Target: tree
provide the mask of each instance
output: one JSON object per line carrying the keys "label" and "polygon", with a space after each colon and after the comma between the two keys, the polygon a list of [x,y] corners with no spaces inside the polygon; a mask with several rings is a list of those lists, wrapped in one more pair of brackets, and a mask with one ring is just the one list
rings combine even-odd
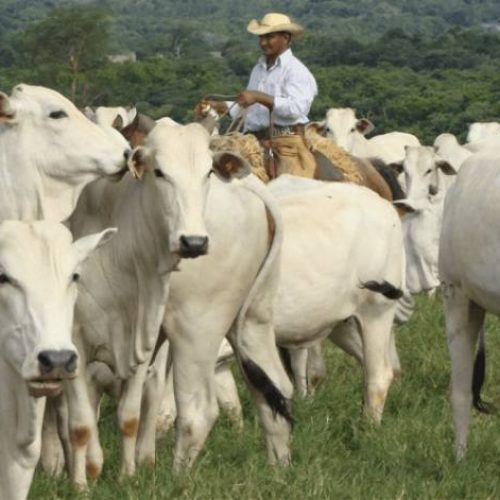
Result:
{"label": "tree", "polygon": [[76,6],[53,9],[45,19],[28,27],[23,40],[24,48],[27,54],[35,64],[66,64],[71,77],[70,90],[70,98],[75,101],[77,90],[77,85],[81,72],[91,67],[98,62],[103,60],[106,54],[108,38],[109,19],[106,12],[98,7],[84,6]]}

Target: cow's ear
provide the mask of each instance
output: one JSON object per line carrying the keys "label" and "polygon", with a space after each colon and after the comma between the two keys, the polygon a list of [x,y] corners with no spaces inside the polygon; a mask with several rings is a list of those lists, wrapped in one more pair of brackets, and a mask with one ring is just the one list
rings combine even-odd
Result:
{"label": "cow's ear", "polygon": [[128,167],[133,176],[137,179],[142,179],[143,176],[147,168],[148,168],[149,152],[146,147],[141,146],[137,146],[132,152],[132,153],[128,159],[127,164]]}
{"label": "cow's ear", "polygon": [[356,126],[356,130],[361,133],[361,134],[366,135],[370,133],[374,130],[374,126],[372,122],[366,118],[362,118],[357,121]]}
{"label": "cow's ear", "polygon": [[398,174],[400,174],[403,172],[404,168],[404,162],[402,161],[398,162],[394,162],[387,165],[390,168]]}
{"label": "cow's ear", "polygon": [[0,123],[8,123],[12,121],[15,117],[15,111],[10,101],[8,96],[2,92],[0,92]]}
{"label": "cow's ear", "polygon": [[124,122],[122,116],[119,114],[118,113],[112,123],[112,128],[116,129],[116,130],[120,131],[122,130],[124,126]]}
{"label": "cow's ear", "polygon": [[78,240],[73,243],[73,247],[76,252],[76,258],[78,264],[82,263],[89,255],[93,250],[105,244],[115,235],[118,230],[117,228],[108,228],[98,233],[92,234],[78,239]]}
{"label": "cow's ear", "polygon": [[439,168],[444,174],[449,175],[456,175],[457,173],[456,169],[448,162],[444,160],[438,160],[436,163],[437,168]]}
{"label": "cow's ear", "polygon": [[241,179],[241,178],[245,177],[251,173],[250,165],[242,157],[231,152],[223,151],[213,153],[213,169],[218,176],[224,180],[229,181],[235,178]]}

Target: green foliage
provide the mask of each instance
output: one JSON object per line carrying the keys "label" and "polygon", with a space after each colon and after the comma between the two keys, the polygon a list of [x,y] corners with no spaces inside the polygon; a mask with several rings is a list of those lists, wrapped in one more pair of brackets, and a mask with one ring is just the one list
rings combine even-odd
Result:
{"label": "green foliage", "polygon": [[[453,458],[453,437],[451,411],[448,399],[450,374],[441,301],[438,296],[433,298],[419,297],[417,312],[410,322],[397,330],[397,342],[403,371],[401,379],[394,383],[389,393],[382,424],[378,429],[368,426],[361,420],[362,372],[355,362],[333,345],[326,345],[328,378],[312,399],[294,399],[295,426],[292,443],[292,466],[287,469],[271,468],[266,463],[265,447],[255,408],[240,378],[239,385],[243,406],[245,429],[239,434],[223,416],[218,419],[194,470],[184,476],[173,476],[172,471],[174,439],[172,433],[158,442],[156,470],[140,470],[135,478],[118,483],[120,450],[115,407],[108,402],[103,409],[100,426],[105,454],[104,474],[91,488],[87,498],[103,500],[126,499],[289,499],[293,500],[314,499],[492,499],[500,497],[500,435],[498,431],[498,416],[473,415],[467,458],[458,465]],[[491,318],[487,323],[488,366],[484,398],[499,407],[498,387],[500,383],[500,321]],[[32,500],[71,499],[75,496],[67,479],[53,480],[38,471],[30,496]]]}
{"label": "green foliage", "polygon": [[85,69],[103,59],[107,51],[108,27],[109,22],[106,12],[97,7],[82,6],[75,6],[55,9],[44,19],[29,26],[25,31],[22,40],[23,48],[28,57],[28,64],[62,63],[66,62],[72,66],[76,65],[78,69]]}
{"label": "green foliage", "polygon": [[[182,121],[191,120],[194,104],[204,95],[213,93],[232,94],[245,86],[251,69],[259,54],[257,38],[246,33],[244,28],[251,17],[258,17],[272,8],[271,2],[260,0],[251,4],[238,0],[184,0],[156,1],[105,0],[100,8],[87,1],[65,3],[55,0],[49,16],[20,30],[34,14],[46,11],[50,2],[19,1],[17,10],[11,0],[0,0],[0,9],[7,17],[0,34],[0,87],[4,90],[21,81],[49,86],[69,95],[79,105],[137,104],[140,110],[155,117],[167,115]],[[496,75],[500,62],[500,34],[479,28],[479,23],[500,18],[500,4],[490,1],[454,0],[445,4],[436,0],[426,0],[416,3],[399,0],[349,2],[345,0],[304,2],[289,0],[275,7],[290,13],[308,28],[304,40],[293,43],[293,50],[311,69],[317,78],[320,92],[313,105],[311,119],[321,119],[328,107],[354,107],[374,122],[377,134],[395,130],[414,132],[424,143],[431,143],[438,134],[447,131],[464,138],[468,121],[498,120],[500,116],[500,77]],[[138,62],[120,65],[108,63],[104,55],[130,49],[137,53]]]}

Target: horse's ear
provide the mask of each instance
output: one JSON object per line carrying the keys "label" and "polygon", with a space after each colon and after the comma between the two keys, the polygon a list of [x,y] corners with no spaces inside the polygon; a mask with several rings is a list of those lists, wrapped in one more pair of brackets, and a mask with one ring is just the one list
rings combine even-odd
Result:
{"label": "horse's ear", "polygon": [[325,136],[326,132],[326,120],[315,122],[310,122],[307,126],[308,131],[311,131],[319,135],[324,136]]}
{"label": "horse's ear", "polygon": [[394,162],[387,165],[390,168],[398,174],[400,174],[402,173],[404,169],[403,167],[403,163],[402,161],[400,162]]}

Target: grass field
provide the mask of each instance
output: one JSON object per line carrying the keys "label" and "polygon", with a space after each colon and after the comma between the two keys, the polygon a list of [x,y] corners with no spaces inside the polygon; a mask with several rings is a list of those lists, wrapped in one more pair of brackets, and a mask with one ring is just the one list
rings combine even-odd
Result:
{"label": "grass field", "polygon": [[[286,470],[267,467],[261,430],[253,407],[244,388],[240,392],[244,408],[245,430],[238,434],[224,417],[219,419],[194,470],[180,478],[172,475],[173,434],[158,443],[156,470],[141,470],[135,479],[118,483],[118,443],[113,405],[107,404],[101,423],[101,432],[106,455],[103,475],[87,495],[75,495],[68,480],[54,480],[38,472],[30,494],[30,499],[118,499],[122,500],[179,498],[192,499],[493,499],[500,498],[500,417],[475,415],[472,423],[467,459],[458,465],[454,462],[452,451],[453,436],[448,398],[449,364],[444,333],[444,323],[440,299],[423,297],[418,300],[418,311],[407,325],[398,330],[398,345],[403,371],[403,377],[391,388],[381,428],[370,428],[360,420],[362,379],[359,367],[338,349],[327,345],[328,378],[314,398],[302,401],[296,398],[294,407],[296,420],[292,444],[293,465]],[[500,321],[489,317],[487,325],[487,343],[488,365],[484,396],[500,408]]]}

